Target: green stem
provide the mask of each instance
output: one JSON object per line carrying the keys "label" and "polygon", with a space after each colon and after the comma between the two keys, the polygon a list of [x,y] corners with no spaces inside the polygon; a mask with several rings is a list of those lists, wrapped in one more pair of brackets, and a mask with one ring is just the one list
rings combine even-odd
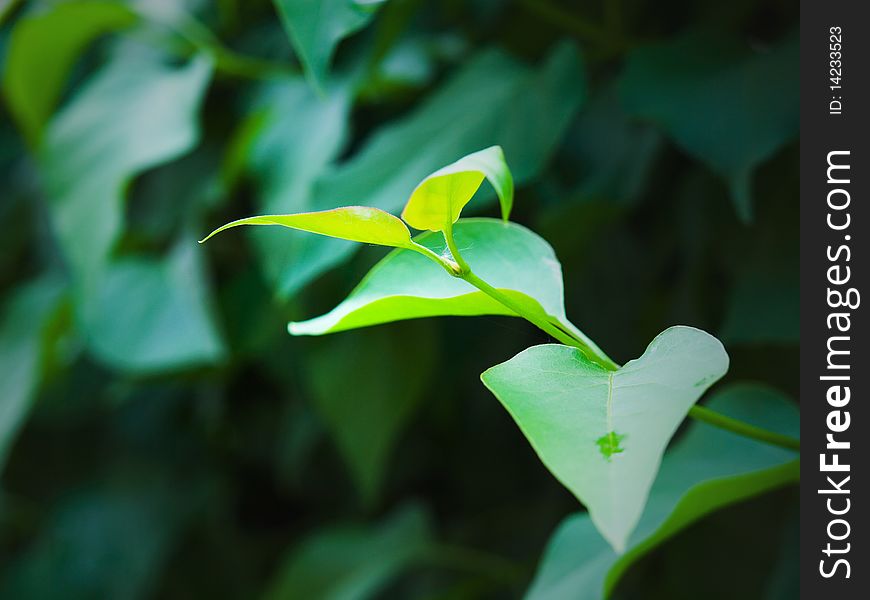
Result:
{"label": "green stem", "polygon": [[[500,290],[495,288],[474,274],[467,262],[463,259],[453,238],[452,223],[448,223],[443,233],[448,247],[455,261],[450,263],[427,248],[419,247],[427,251],[454,276],[460,277],[562,343],[579,349],[592,361],[611,371],[619,369],[619,365],[613,361],[597,348],[559,328],[541,316],[531,312]],[[704,407],[696,405],[689,410],[688,416],[711,425],[754,440],[796,451],[800,451],[800,441],[792,437],[776,433],[721,414]],[[452,270],[447,264],[453,265]]]}
{"label": "green stem", "polygon": [[731,432],[769,444],[800,452],[800,440],[789,436],[773,432],[721,414],[699,405],[694,405],[688,413],[692,418]]}

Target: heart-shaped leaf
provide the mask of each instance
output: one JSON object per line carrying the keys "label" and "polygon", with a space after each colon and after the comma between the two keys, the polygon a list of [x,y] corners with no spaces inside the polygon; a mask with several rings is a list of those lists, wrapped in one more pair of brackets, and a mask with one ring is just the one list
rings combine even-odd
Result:
{"label": "heart-shaped leaf", "polygon": [[[563,521],[551,538],[534,581],[526,596],[528,600],[557,600],[565,597],[580,600],[600,600],[609,596],[627,568],[676,533],[713,511],[799,479],[799,463],[794,452],[758,442],[703,423],[694,423],[663,459],[660,472],[650,492],[648,504],[623,556],[616,554],[599,535],[586,513],[572,515]],[[730,387],[711,398],[708,407],[718,412],[785,435],[797,435],[799,431],[799,415],[795,404],[774,390],[754,385],[742,384]]]}
{"label": "heart-shaped leaf", "polygon": [[210,233],[201,243],[224,230],[243,225],[279,225],[285,227],[352,241],[408,249],[411,245],[410,233],[407,227],[399,218],[376,208],[357,206],[350,206],[323,211],[285,215],[272,215],[258,216],[240,219],[224,225]]}
{"label": "heart-shaped leaf", "polygon": [[609,371],[591,361],[576,348],[552,344],[533,347],[483,373],[482,380],[508,410],[545,465],[587,508],[594,524],[617,552],[622,552],[641,515],[666,446],[691,407],[707,388],[727,372],[729,359],[721,343],[713,336],[694,328],[680,326],[667,329],[654,339],[641,357],[614,371]]}
{"label": "heart-shaped leaf", "polygon": [[[317,335],[405,319],[450,315],[514,315],[510,310],[463,280],[450,276],[434,262],[415,252],[397,249],[378,263],[344,301],[327,314],[307,321],[289,324],[290,333],[297,335]],[[524,227],[495,219],[461,219],[454,228],[455,239],[465,258],[478,276],[497,288],[505,291],[530,311],[569,328],[564,308],[561,268],[552,249],[546,241]],[[416,237],[414,241],[440,255],[447,252],[443,236],[429,232]]]}
{"label": "heart-shaped leaf", "polygon": [[419,230],[442,231],[457,221],[463,208],[472,198],[485,178],[489,181],[497,193],[501,206],[502,216],[505,221],[509,218],[513,200],[513,180],[501,147],[493,146],[468,155],[426,177],[413,191],[402,213],[402,218],[411,226]]}

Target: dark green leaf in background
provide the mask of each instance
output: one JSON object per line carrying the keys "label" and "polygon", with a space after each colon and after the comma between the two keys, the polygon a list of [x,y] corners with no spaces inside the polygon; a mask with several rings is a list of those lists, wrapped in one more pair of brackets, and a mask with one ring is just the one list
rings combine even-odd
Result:
{"label": "dark green leaf in background", "polygon": [[319,90],[323,88],[334,51],[341,40],[366,26],[386,0],[324,0],[320,1],[300,0],[273,0],[284,27],[305,70],[306,75]]}
{"label": "dark green leaf in background", "polygon": [[135,17],[129,8],[117,2],[88,0],[59,3],[45,11],[26,16],[16,23],[8,44],[3,76],[3,89],[12,114],[33,146],[37,147],[44,126],[52,114],[62,94],[70,72],[82,51],[100,35],[127,27],[135,22]]}
{"label": "dark green leaf in background", "polygon": [[[799,476],[799,465],[793,452],[750,440],[701,423],[694,423],[688,432],[664,458],[658,477],[650,492],[647,506],[624,555],[617,555],[600,536],[587,513],[574,515],[565,520],[552,537],[527,596],[530,600],[560,600],[567,597],[582,600],[598,600],[608,597],[627,568],[641,557],[688,525],[720,507],[739,501],[796,480]],[[755,385],[735,385],[717,394],[708,404],[709,408],[783,434],[797,436],[799,429],[798,411],[793,403],[776,391]]]}
{"label": "dark green leaf in background", "polygon": [[671,41],[638,48],[630,54],[620,84],[621,98],[628,113],[655,122],[684,150],[726,179],[739,216],[748,222],[753,216],[751,185],[752,170],[798,135],[798,45],[794,37],[758,52],[751,52],[747,46],[719,34],[706,32],[690,34]]}
{"label": "dark green leaf in background", "polygon": [[6,457],[18,431],[26,419],[35,396],[42,371],[41,364],[45,350],[45,329],[57,309],[64,292],[64,281],[57,276],[47,275],[25,285],[4,301],[0,315],[0,475],[6,462]]}
{"label": "dark green leaf in background", "polygon": [[389,466],[390,455],[404,427],[413,416],[433,379],[439,347],[432,323],[418,321],[395,326],[348,333],[318,341],[308,360],[307,377],[310,383],[314,404],[334,439],[361,495],[364,503],[369,504],[375,501]]}
{"label": "dark green leaf in background", "polygon": [[180,68],[170,66],[161,58],[138,48],[127,48],[92,78],[48,125],[41,153],[41,163],[53,224],[63,252],[78,280],[83,281],[98,275],[123,229],[124,194],[133,177],[147,169],[168,161],[190,150],[197,141],[199,134],[197,113],[211,74],[211,63],[206,57],[198,57]]}
{"label": "dark green leaf in background", "polygon": [[375,595],[396,576],[420,557],[430,539],[428,517],[419,507],[409,506],[398,510],[377,524],[369,526],[341,526],[323,529],[302,542],[288,557],[265,595],[265,600],[287,600],[299,598],[315,598],[327,600],[363,600]]}

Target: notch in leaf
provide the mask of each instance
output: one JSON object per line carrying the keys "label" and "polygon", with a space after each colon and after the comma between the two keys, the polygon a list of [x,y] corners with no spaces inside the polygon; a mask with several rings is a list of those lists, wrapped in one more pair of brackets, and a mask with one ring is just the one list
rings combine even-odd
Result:
{"label": "notch in leaf", "polygon": [[464,206],[469,202],[486,177],[495,190],[500,202],[503,220],[508,220],[512,206],[514,188],[513,179],[500,146],[493,146],[468,155],[426,177],[413,191],[402,213],[402,217],[406,223],[418,230],[444,231],[457,221]]}
{"label": "notch in leaf", "polygon": [[322,211],[282,215],[266,215],[240,219],[221,226],[199,242],[202,243],[226,229],[244,225],[276,225],[356,242],[367,243],[400,248],[414,248],[408,228],[399,218],[377,208],[357,206],[351,206]]}

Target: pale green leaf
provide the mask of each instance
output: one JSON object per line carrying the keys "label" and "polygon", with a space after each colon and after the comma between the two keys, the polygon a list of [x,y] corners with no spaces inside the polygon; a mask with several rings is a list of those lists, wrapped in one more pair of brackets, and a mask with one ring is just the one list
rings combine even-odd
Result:
{"label": "pale green leaf", "polygon": [[40,371],[40,361],[43,350],[44,329],[57,308],[63,292],[63,281],[56,277],[46,276],[27,284],[8,296],[2,307],[0,315],[0,473],[3,468],[7,454],[17,434],[27,417],[39,383]]}
{"label": "pale green leaf", "polygon": [[630,53],[621,82],[621,96],[628,113],[657,123],[685,151],[703,162],[727,180],[739,216],[745,220],[752,219],[750,179],[753,169],[797,136],[799,123],[798,86],[798,46],[794,37],[764,52],[751,53],[747,45],[708,32],[692,34],[656,45],[639,47]]}
{"label": "pale green leaf", "polygon": [[414,189],[402,213],[402,218],[411,226],[420,230],[441,231],[459,219],[462,210],[478,190],[484,178],[490,182],[498,195],[504,221],[509,218],[513,200],[513,179],[500,146],[493,146],[466,156],[442,168],[428,176]]}
{"label": "pale green leaf", "polygon": [[75,97],[52,120],[46,129],[40,158],[53,225],[62,250],[77,279],[89,278],[98,274],[123,228],[123,203],[124,193],[131,179],[140,172],[170,160],[190,150],[198,139],[197,113],[212,71],[210,61],[200,56],[181,68],[166,65],[159,57],[134,55],[130,51],[120,54],[86,83]]}
{"label": "pale green leaf", "polygon": [[[795,453],[743,437],[697,421],[664,457],[658,477],[651,490],[646,508],[624,554],[616,554],[601,537],[586,512],[566,518],[552,537],[527,596],[528,600],[560,600],[565,597],[580,600],[599,600],[608,597],[626,570],[635,562],[682,529],[715,510],[788,483],[799,481],[799,465]],[[719,392],[710,400],[708,407],[718,412],[785,435],[797,436],[799,431],[799,415],[795,405],[776,391],[754,385],[736,385]]]}
{"label": "pale green leaf", "polygon": [[62,94],[69,73],[83,50],[100,35],[130,26],[137,20],[132,11],[121,3],[97,0],[62,2],[42,12],[26,15],[16,22],[10,36],[4,68],[3,87],[11,114],[34,147],[38,144],[41,133]]}
{"label": "pale green leaf", "polygon": [[306,75],[316,87],[322,88],[327,77],[331,59],[339,42],[367,25],[385,0],[323,0],[314,2],[309,0],[273,0],[283,25],[304,68]]}
{"label": "pale green leaf", "polygon": [[322,530],[306,540],[290,554],[264,596],[265,600],[283,600],[310,598],[329,600],[362,600],[373,597],[405,569],[421,556],[430,539],[430,526],[426,515],[419,508],[411,506],[394,513],[376,525],[335,527]]}
{"label": "pale green leaf", "polygon": [[325,211],[285,215],[266,215],[240,219],[219,227],[200,242],[204,242],[221,231],[243,225],[276,225],[351,241],[402,248],[411,246],[410,233],[406,225],[397,217],[378,209],[359,206],[348,206]]}
{"label": "pale green leaf", "polygon": [[391,452],[404,428],[419,406],[434,374],[437,354],[437,340],[430,322],[411,322],[388,328],[375,328],[322,339],[306,355],[310,356],[305,373],[312,391],[311,395],[318,412],[333,437],[365,503],[369,505],[376,499],[389,464]]}
{"label": "pale green leaf", "polygon": [[[537,68],[531,68],[497,51],[485,51],[469,60],[465,66],[406,117],[396,120],[373,134],[368,142],[350,160],[328,169],[311,184],[304,184],[294,205],[268,212],[296,212],[331,209],[351,201],[398,214],[416,186],[428,175],[457,158],[493,144],[500,145],[509,159],[515,181],[521,184],[533,180],[542,170],[585,97],[585,73],[579,52],[571,44],[559,44]],[[292,294],[319,274],[349,258],[357,247],[342,241],[298,234],[292,241],[293,250],[270,255],[270,271],[279,272],[277,291],[282,297]],[[308,147],[295,139],[318,141],[315,123],[311,121],[309,130],[298,138],[284,137],[284,151],[293,152]],[[325,107],[320,127],[328,126],[328,141],[336,138],[335,130],[344,122],[327,120]],[[300,129],[306,127],[306,119],[296,120]]]}
{"label": "pale green leaf", "polygon": [[[307,321],[289,324],[290,332],[295,335],[317,335],[405,319],[447,315],[515,315],[506,307],[463,280],[450,276],[439,265],[422,255],[408,250],[395,250],[378,263],[344,301],[327,314]],[[507,292],[530,311],[566,325],[561,268],[551,248],[546,241],[522,226],[494,219],[461,219],[454,228],[456,242],[466,260],[478,276],[495,287]],[[440,255],[446,252],[443,235],[431,232],[416,237],[415,241]]]}
{"label": "pale green leaf", "polygon": [[678,326],[667,329],[654,339],[640,358],[631,361],[615,371],[609,371],[592,362],[576,348],[552,344],[529,348],[508,361],[487,370],[481,378],[509,412],[546,466],[587,508],[593,523],[617,552],[622,552],[642,513],[666,446],[691,407],[709,386],[727,372],[728,357],[719,341],[705,332],[690,327]]}
{"label": "pale green leaf", "polygon": [[87,334],[88,348],[103,362],[115,368],[138,373],[149,373],[181,369],[217,362],[225,357],[225,349],[212,315],[201,259],[201,250],[183,238],[165,259],[126,257],[110,264],[102,273],[97,283],[82,292],[77,308],[79,320]]}

